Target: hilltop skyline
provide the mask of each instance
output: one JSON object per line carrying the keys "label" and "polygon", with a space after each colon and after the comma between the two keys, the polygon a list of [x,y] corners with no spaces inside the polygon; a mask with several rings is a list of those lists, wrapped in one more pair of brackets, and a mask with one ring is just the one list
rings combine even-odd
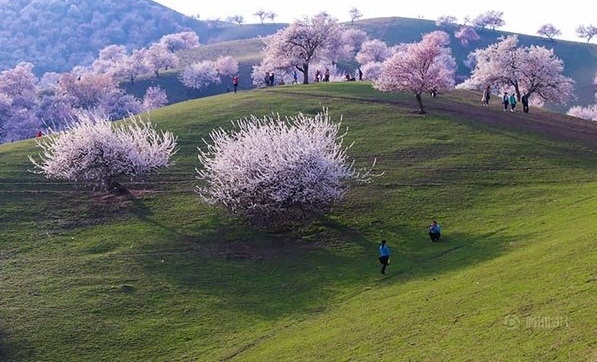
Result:
{"label": "hilltop skyline", "polygon": [[355,7],[363,14],[362,19],[384,17],[395,17],[418,18],[435,21],[439,16],[449,15],[457,17],[459,23],[464,23],[465,17],[472,19],[490,10],[503,11],[506,25],[499,30],[536,36],[539,28],[544,24],[551,23],[563,33],[555,39],[585,42],[574,33],[579,25],[597,25],[593,11],[581,12],[584,7],[578,0],[567,1],[566,6],[546,6],[536,1],[514,2],[500,9],[496,4],[467,0],[456,3],[436,0],[428,0],[423,7],[416,3],[403,2],[389,3],[378,0],[353,0],[349,2],[337,0],[329,0],[324,3],[320,1],[307,0],[300,2],[282,2],[273,0],[245,1],[232,0],[224,3],[217,2],[201,3],[182,0],[157,0],[154,1],[189,16],[198,16],[200,20],[217,19],[225,20],[228,16],[242,15],[246,23],[258,23],[260,19],[252,14],[260,10],[276,12],[275,22],[289,23],[306,16],[311,16],[324,11],[341,21],[350,21],[349,10]]}

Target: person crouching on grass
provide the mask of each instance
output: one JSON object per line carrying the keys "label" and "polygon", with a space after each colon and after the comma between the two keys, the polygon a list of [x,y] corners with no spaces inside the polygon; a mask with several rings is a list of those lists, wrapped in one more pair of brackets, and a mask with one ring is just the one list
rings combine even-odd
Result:
{"label": "person crouching on grass", "polygon": [[439,240],[441,236],[441,227],[437,222],[436,220],[433,220],[431,225],[429,227],[429,235],[431,239],[432,242],[439,241]]}

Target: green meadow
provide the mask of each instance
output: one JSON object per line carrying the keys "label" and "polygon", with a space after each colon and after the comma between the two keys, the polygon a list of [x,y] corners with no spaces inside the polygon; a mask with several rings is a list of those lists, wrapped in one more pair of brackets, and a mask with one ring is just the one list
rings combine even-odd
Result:
{"label": "green meadow", "polygon": [[[132,193],[130,197],[101,194],[86,186],[51,180],[34,173],[27,157],[39,152],[34,139],[0,146],[0,361],[261,361],[597,361],[597,139],[561,137],[557,128],[544,133],[534,127],[542,122],[563,126],[561,135],[569,134],[571,117],[532,108],[530,114],[503,112],[496,100],[489,108],[481,107],[478,94],[458,90],[423,100],[428,113],[419,116],[414,95],[378,93],[367,83],[351,82],[286,86],[230,93],[183,102],[150,113],[152,124],[177,135],[179,148],[174,165],[144,180],[122,180]],[[195,192],[198,149],[214,127],[232,128],[231,120],[255,116],[313,114],[325,109],[348,130],[345,141],[356,167],[368,167],[376,160],[375,171],[381,174],[367,184],[352,185],[344,201],[329,213],[306,224],[276,231],[255,229],[221,209],[204,204]],[[392,253],[387,275],[380,275],[376,249],[381,239],[387,240]],[[430,243],[426,227],[435,218],[443,227],[441,242]]]}

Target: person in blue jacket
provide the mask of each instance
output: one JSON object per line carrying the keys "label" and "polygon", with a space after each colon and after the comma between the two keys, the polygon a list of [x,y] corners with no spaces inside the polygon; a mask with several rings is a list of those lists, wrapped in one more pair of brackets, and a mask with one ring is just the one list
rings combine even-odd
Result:
{"label": "person in blue jacket", "polygon": [[380,245],[379,246],[379,260],[382,266],[381,267],[381,274],[387,274],[386,272],[386,268],[389,263],[390,255],[390,250],[386,242],[386,240],[382,240]]}
{"label": "person in blue jacket", "polygon": [[431,225],[429,225],[429,235],[431,239],[432,242],[439,241],[439,240],[441,236],[441,225],[435,220],[433,220]]}

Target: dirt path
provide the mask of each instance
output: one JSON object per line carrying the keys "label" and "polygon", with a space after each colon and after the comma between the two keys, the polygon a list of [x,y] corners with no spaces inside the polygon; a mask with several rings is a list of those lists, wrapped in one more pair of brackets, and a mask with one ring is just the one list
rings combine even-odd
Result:
{"label": "dirt path", "polygon": [[464,112],[462,103],[442,102],[441,104],[431,105],[429,111],[441,111],[461,118],[464,117],[468,120],[482,123],[492,127],[540,134],[554,140],[571,142],[581,144],[592,150],[597,152],[597,122],[585,120],[558,113],[531,108],[528,114],[519,109],[514,112],[504,111],[501,104],[494,103],[488,107],[478,106],[471,106]]}
{"label": "dirt path", "polygon": [[[593,151],[597,151],[597,122],[585,120],[559,113],[531,107],[529,113],[524,113],[519,103],[515,112],[505,111],[499,101],[494,98],[488,107],[482,106],[480,101],[476,101],[479,97],[476,92],[462,91],[457,91],[453,93],[441,94],[436,98],[424,97],[423,101],[426,111],[430,114],[442,112],[467,121],[476,122],[501,129],[533,133],[537,133],[555,141],[563,141],[577,143],[582,145]],[[415,113],[417,105],[414,95],[412,101],[398,100],[394,101],[336,95],[332,97],[325,95],[317,95],[321,98],[334,98],[347,99],[359,102],[385,104],[406,108],[412,108]],[[303,96],[305,94],[284,89],[285,94]]]}

